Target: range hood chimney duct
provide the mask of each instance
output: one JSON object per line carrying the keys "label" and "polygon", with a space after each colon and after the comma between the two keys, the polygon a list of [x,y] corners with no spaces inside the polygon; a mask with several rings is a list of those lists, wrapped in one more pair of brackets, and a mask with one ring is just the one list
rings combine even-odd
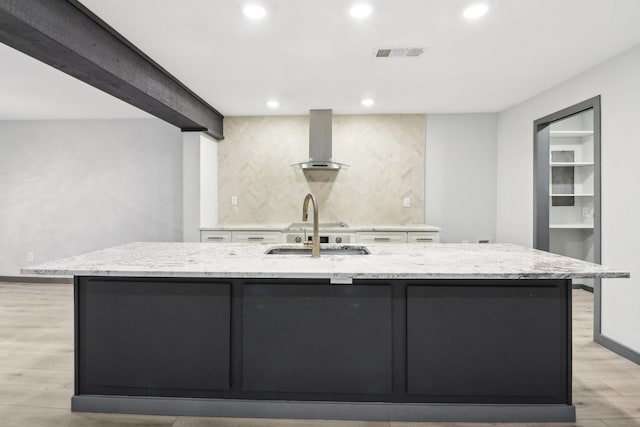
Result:
{"label": "range hood chimney duct", "polygon": [[305,170],[320,170],[337,171],[343,167],[348,167],[348,165],[332,161],[332,109],[323,109],[321,110],[310,110],[309,115],[310,122],[309,131],[309,161],[294,164],[293,166],[298,166]]}

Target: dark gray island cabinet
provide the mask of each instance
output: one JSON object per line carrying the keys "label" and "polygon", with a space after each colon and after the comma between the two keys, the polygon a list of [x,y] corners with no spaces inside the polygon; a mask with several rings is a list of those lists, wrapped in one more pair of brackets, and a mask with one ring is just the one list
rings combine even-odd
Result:
{"label": "dark gray island cabinet", "polygon": [[[76,380],[72,410],[83,411],[253,417],[454,421],[575,421],[575,410],[571,400],[571,274],[613,277],[627,277],[627,273],[511,245],[492,245],[493,255],[475,245],[432,245],[419,253],[403,253],[405,244],[370,248],[372,255],[311,258],[250,254],[244,245],[227,245],[227,252],[209,247],[219,245],[161,244],[131,244],[37,267],[32,272],[75,274]],[[442,260],[456,254],[470,256],[475,264],[451,273]],[[186,267],[175,268],[166,253],[180,248]],[[510,272],[476,264],[480,259],[492,259]],[[521,262],[535,263],[538,274],[521,270]],[[95,265],[101,256],[108,270]],[[504,266],[510,252],[513,266]],[[153,265],[144,265],[157,252]],[[422,278],[413,271],[421,265]],[[431,271],[439,262],[441,273]]]}

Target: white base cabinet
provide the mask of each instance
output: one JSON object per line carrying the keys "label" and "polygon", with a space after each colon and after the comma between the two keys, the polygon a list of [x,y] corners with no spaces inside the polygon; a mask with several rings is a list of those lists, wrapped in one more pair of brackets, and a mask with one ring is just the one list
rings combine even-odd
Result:
{"label": "white base cabinet", "polygon": [[356,234],[356,241],[359,243],[407,243],[407,233],[403,232],[360,232]]}
{"label": "white base cabinet", "polygon": [[[377,244],[382,243],[439,243],[439,231],[379,231],[373,230],[359,231],[348,233],[344,230],[339,233],[343,238],[343,243]],[[291,237],[293,233],[286,231],[269,229],[259,230],[248,230],[245,228],[241,230],[226,229],[228,230],[201,230],[201,242],[216,243],[272,243],[274,244],[287,242],[287,236]],[[333,231],[321,231],[321,234],[337,234]],[[343,236],[349,236],[348,239]]]}
{"label": "white base cabinet", "polygon": [[274,231],[232,231],[232,243],[280,243],[284,241],[284,237],[283,233]]}
{"label": "white base cabinet", "polygon": [[231,231],[201,231],[201,242],[216,243],[231,243]]}
{"label": "white base cabinet", "polygon": [[407,243],[439,243],[439,232],[407,232]]}

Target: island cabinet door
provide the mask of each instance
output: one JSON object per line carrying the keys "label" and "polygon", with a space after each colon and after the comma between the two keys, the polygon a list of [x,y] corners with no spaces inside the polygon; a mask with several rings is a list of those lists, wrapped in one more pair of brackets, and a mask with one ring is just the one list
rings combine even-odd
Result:
{"label": "island cabinet door", "polygon": [[282,398],[285,392],[287,398],[332,400],[344,395],[386,395],[392,393],[392,333],[391,286],[371,286],[312,284],[246,284],[243,289],[242,326],[242,388],[245,393],[261,393],[262,397]]}
{"label": "island cabinet door", "polygon": [[407,382],[409,395],[420,396],[420,401],[446,403],[570,403],[570,342],[571,336],[568,282],[561,280],[521,280],[513,281],[491,281],[459,282],[432,282],[407,287]]}
{"label": "island cabinet door", "polygon": [[83,394],[205,397],[230,388],[230,284],[216,283],[185,279],[176,282],[169,279],[119,278],[76,278],[77,311],[76,316],[76,394]]}

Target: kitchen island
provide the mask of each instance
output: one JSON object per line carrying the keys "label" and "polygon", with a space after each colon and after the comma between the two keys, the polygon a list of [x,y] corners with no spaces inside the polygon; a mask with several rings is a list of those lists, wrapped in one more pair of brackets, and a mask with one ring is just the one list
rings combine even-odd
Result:
{"label": "kitchen island", "polygon": [[368,255],[322,255],[319,259],[301,255],[266,255],[272,244],[133,243],[24,269],[23,273],[74,275],[75,291],[75,390],[71,410],[82,411],[218,416],[428,421],[575,421],[575,410],[571,400],[571,279],[581,277],[628,277],[630,273],[515,245],[465,244],[393,244],[367,245]]}

